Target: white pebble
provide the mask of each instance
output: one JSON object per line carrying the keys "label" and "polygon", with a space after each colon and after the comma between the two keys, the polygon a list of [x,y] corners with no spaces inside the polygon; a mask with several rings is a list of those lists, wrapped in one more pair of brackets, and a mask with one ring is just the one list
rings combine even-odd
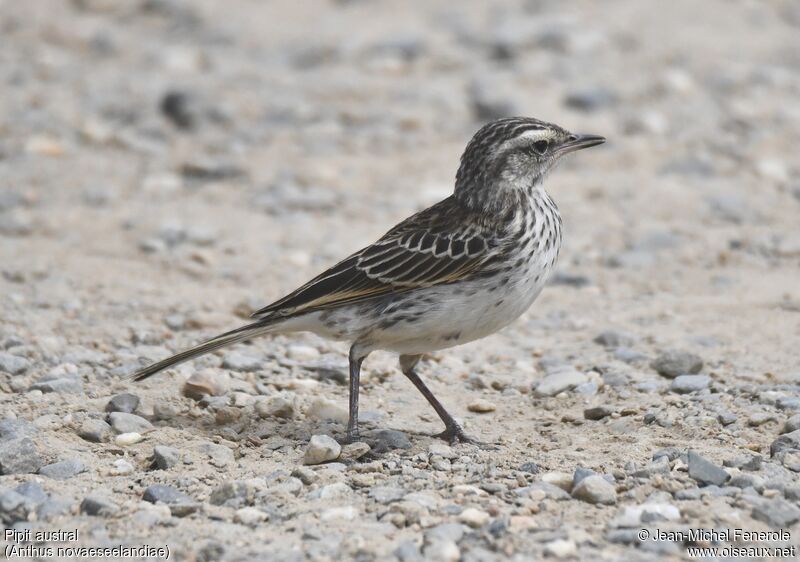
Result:
{"label": "white pebble", "polygon": [[142,440],[142,434],[135,432],[129,432],[120,434],[115,438],[115,443],[120,446],[129,446],[137,443]]}
{"label": "white pebble", "polygon": [[326,435],[314,435],[311,439],[306,450],[303,461],[307,465],[313,465],[322,463],[337,459],[341,453],[341,448],[340,444],[330,437]]}
{"label": "white pebble", "polygon": [[473,528],[478,528],[483,526],[490,521],[490,516],[487,512],[474,508],[465,508],[459,516],[459,520],[463,523]]}

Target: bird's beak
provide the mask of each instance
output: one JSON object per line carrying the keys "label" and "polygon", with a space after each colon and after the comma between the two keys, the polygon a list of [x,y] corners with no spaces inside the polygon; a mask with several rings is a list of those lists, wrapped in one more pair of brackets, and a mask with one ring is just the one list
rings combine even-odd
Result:
{"label": "bird's beak", "polygon": [[560,154],[564,154],[591,147],[604,143],[607,140],[603,137],[598,135],[584,134],[572,134],[557,150]]}

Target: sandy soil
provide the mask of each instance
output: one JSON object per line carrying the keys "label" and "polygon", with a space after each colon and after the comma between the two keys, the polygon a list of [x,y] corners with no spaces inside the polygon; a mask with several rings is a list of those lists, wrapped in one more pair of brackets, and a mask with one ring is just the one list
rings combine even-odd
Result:
{"label": "sandy soil", "polygon": [[[576,2],[312,1],[307,2],[203,1],[0,1],[0,418],[6,418],[0,446],[0,475],[0,517],[16,529],[79,529],[71,545],[167,545],[176,560],[527,560],[545,557],[620,560],[683,558],[697,541],[639,540],[640,529],[786,529],[789,540],[712,543],[784,547],[800,542],[800,339],[800,158],[800,6],[795,2]],[[359,458],[305,467],[302,460],[312,434],[341,437],[346,403],[346,346],[307,335],[262,339],[180,367],[137,386],[120,380],[138,366],[238,325],[245,313],[276,299],[414,212],[449,194],[460,153],[473,132],[489,118],[510,114],[530,115],[609,138],[609,143],[564,163],[547,181],[565,221],[565,239],[558,276],[523,317],[497,336],[428,357],[420,373],[472,434],[498,448],[448,447],[429,436],[441,429],[434,413],[398,370],[393,355],[376,353],[366,361],[361,403],[372,451]],[[106,429],[108,399],[125,391],[137,395],[136,416]],[[679,367],[661,376],[652,362],[673,349],[700,358],[703,367]],[[184,395],[183,382],[197,375],[221,393],[198,401]],[[155,446],[171,447],[176,460],[167,469],[152,465]],[[170,486],[165,505],[146,500],[155,483]],[[552,396],[540,381],[576,380]],[[132,425],[142,440],[128,445],[116,435]],[[479,398],[490,402],[488,413],[470,411]]]}

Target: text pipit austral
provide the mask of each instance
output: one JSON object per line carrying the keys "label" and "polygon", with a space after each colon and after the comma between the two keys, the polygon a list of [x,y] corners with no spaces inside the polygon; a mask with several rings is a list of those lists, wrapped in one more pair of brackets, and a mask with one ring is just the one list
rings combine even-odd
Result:
{"label": "text pipit austral", "polygon": [[283,298],[253,313],[253,322],[142,369],[131,378],[140,381],[164,369],[231,344],[267,334],[309,331],[327,338],[350,342],[349,418],[346,440],[358,440],[359,375],[363,360],[374,350],[398,352],[401,370],[422,393],[445,424],[445,430],[437,436],[452,442],[470,441],[454,418],[447,412],[414,370],[422,354],[474,341],[498,331],[520,316],[539,295],[554,267],[561,247],[561,216],[542,184],[549,170],[566,154],[603,143],[603,136],[573,134],[554,124],[523,117],[499,119],[482,127],[469,142],[461,158],[453,195],[397,224],[374,243],[358,251]]}

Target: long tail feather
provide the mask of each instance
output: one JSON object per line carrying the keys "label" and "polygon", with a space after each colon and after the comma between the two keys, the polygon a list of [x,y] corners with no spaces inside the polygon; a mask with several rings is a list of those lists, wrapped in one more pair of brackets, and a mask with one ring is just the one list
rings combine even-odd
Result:
{"label": "long tail feather", "polygon": [[127,377],[128,379],[138,382],[150,377],[165,369],[238,342],[244,341],[274,331],[274,323],[262,320],[219,335],[214,338],[182,352],[148,366]]}

